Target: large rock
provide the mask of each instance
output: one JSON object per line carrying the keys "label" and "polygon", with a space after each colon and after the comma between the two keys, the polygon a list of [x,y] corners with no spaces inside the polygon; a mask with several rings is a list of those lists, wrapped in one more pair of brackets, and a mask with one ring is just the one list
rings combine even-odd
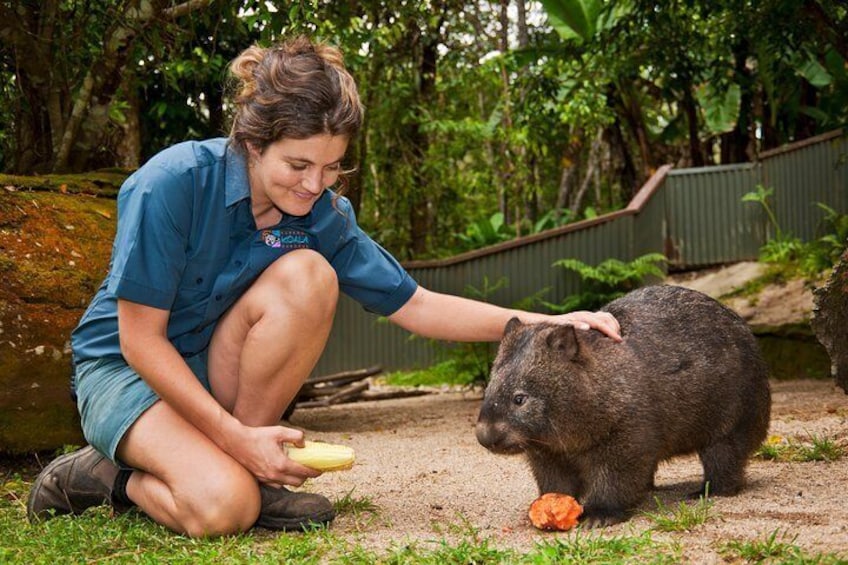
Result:
{"label": "large rock", "polygon": [[848,249],[847,247],[825,285],[814,291],[814,303],[813,318],[811,324],[817,338],[827,351],[831,362],[831,375],[839,386],[848,394],[848,335]]}
{"label": "large rock", "polygon": [[[69,393],[71,366],[69,335],[105,275],[115,226],[115,188],[124,175],[120,174],[105,180],[83,183],[82,189],[72,181],[51,184],[43,179],[24,180],[13,177],[0,177],[0,452],[16,453],[56,448],[66,444],[82,444],[77,412]],[[25,182],[35,182],[36,188],[26,186]]]}

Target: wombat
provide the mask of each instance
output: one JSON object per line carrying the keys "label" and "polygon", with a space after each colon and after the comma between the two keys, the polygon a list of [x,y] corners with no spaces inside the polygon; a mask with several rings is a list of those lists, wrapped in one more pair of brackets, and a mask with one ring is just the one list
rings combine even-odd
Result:
{"label": "wombat", "polygon": [[733,495],[742,488],[747,460],[767,436],[771,405],[768,371],[752,332],[738,315],[707,295],[681,287],[663,285],[640,288],[603,307],[619,320],[623,342],[618,342],[595,330],[576,330],[572,325],[522,324],[516,317],[508,323],[493,366],[476,426],[477,441],[496,454],[525,453],[541,494],[555,492],[573,495],[584,507],[581,524],[590,528],[624,522],[652,488],[658,463],[673,456],[697,452],[703,465],[704,481],[696,495]]}

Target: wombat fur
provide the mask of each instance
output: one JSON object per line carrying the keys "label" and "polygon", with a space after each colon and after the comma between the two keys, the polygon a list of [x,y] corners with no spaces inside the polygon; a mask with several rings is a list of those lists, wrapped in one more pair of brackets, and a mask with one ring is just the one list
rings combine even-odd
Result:
{"label": "wombat fur", "polygon": [[603,307],[619,320],[623,342],[617,342],[595,330],[577,330],[571,325],[523,324],[516,318],[508,323],[493,366],[476,427],[477,440],[494,453],[525,453],[541,494],[555,492],[573,495],[585,508],[580,522],[589,527],[609,525],[626,520],[651,489],[658,463],[673,456],[697,452],[704,468],[704,480],[699,494],[733,495],[743,487],[746,462],[766,437],[770,416],[768,370],[751,331],[739,316],[712,298],[687,288],[661,285],[641,288]]}

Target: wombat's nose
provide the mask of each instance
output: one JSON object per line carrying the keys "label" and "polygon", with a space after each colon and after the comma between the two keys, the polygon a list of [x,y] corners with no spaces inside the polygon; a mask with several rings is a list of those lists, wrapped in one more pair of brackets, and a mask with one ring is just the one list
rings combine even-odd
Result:
{"label": "wombat's nose", "polygon": [[484,422],[479,421],[476,423],[475,430],[476,438],[481,445],[488,448],[492,441],[492,426],[491,426]]}
{"label": "wombat's nose", "polygon": [[503,424],[496,424],[485,421],[478,421],[475,428],[476,437],[480,444],[490,450],[497,450],[497,446],[503,442],[506,436],[506,431]]}

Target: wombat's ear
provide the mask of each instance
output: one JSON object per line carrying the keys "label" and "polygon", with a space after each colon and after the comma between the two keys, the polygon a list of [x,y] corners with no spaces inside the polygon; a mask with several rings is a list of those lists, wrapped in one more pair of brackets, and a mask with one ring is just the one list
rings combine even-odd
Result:
{"label": "wombat's ear", "polygon": [[507,323],[505,327],[504,334],[505,335],[513,331],[523,324],[518,317],[512,317]]}
{"label": "wombat's ear", "polygon": [[555,351],[560,352],[568,359],[572,360],[576,359],[580,351],[580,347],[575,327],[570,325],[559,325],[553,328],[546,338],[546,343],[549,348]]}

